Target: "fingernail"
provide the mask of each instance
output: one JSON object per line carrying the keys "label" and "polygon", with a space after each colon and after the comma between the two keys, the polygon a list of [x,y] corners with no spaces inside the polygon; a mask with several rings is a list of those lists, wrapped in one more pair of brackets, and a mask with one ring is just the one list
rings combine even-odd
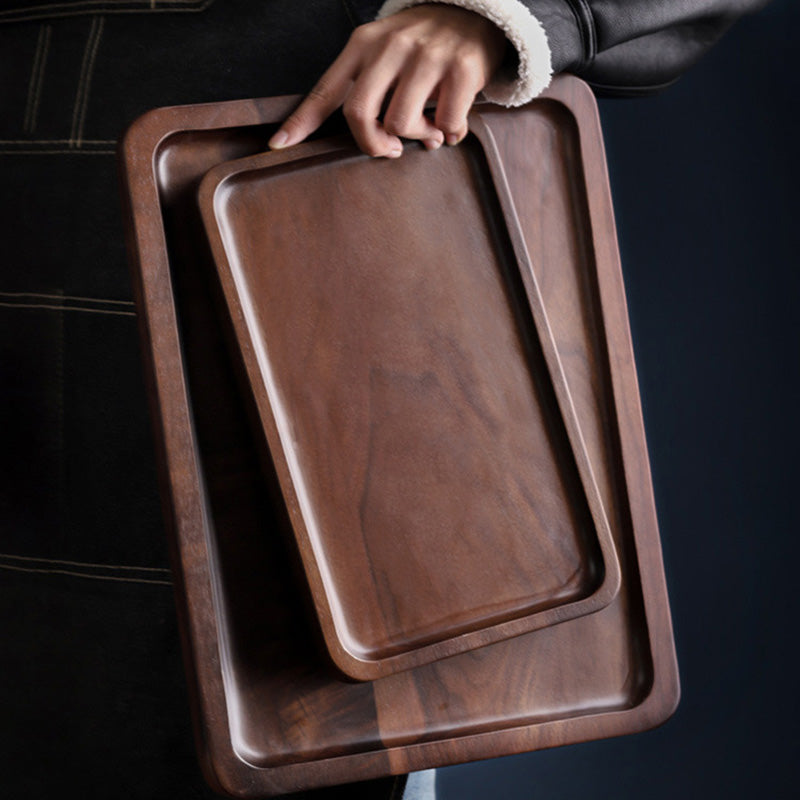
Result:
{"label": "fingernail", "polygon": [[403,153],[402,147],[396,147],[390,151],[387,155],[388,158],[399,158]]}
{"label": "fingernail", "polygon": [[443,142],[442,138],[437,137],[437,138],[428,139],[424,141],[425,148],[430,151],[439,149]]}
{"label": "fingernail", "polygon": [[458,144],[460,140],[459,136],[455,134],[447,134],[446,139],[447,144],[451,146]]}
{"label": "fingernail", "polygon": [[268,146],[273,149],[279,149],[285,146],[289,138],[289,134],[285,130],[280,130],[268,141]]}

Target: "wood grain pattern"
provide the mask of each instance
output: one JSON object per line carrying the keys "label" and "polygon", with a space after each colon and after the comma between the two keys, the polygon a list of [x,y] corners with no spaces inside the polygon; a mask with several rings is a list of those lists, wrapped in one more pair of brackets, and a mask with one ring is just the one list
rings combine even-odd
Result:
{"label": "wood grain pattern", "polygon": [[[611,602],[619,587],[619,569],[609,530],[539,293],[520,273],[533,279],[523,245],[510,240],[482,148],[475,139],[431,154],[414,147],[401,162],[377,161],[329,141],[222,165],[210,171],[200,187],[200,205],[242,353],[333,660],[349,677],[373,679],[595,611]],[[512,208],[508,210],[517,238],[519,226]]]}
{"label": "wood grain pattern", "polygon": [[335,676],[315,645],[313,616],[306,615],[286,537],[287,511],[267,496],[272,479],[262,471],[247,420],[248,406],[236,381],[209,278],[211,267],[194,201],[200,178],[217,163],[262,151],[275,123],[292,110],[294,99],[251,101],[156,111],[136,123],[123,144],[123,172],[129,205],[129,235],[161,458],[162,480],[178,582],[176,588],[201,756],[208,779],[222,792],[255,797],[643,730],[666,719],[678,700],[678,679],[645,443],[602,146],[592,96],[580,82],[567,78],[556,81],[546,97],[515,113],[485,107],[479,110],[497,143],[545,305],[621,563],[622,585],[617,598],[602,611],[372,682],[348,683]]}

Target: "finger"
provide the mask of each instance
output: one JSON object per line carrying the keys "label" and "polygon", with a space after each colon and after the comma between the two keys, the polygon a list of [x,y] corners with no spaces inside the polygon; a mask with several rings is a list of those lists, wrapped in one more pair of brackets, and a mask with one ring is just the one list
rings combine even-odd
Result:
{"label": "finger", "polygon": [[384,128],[388,133],[408,139],[414,139],[422,141],[428,149],[435,149],[443,143],[444,135],[424,113],[426,102],[435,94],[441,75],[441,70],[428,59],[421,57],[401,78],[395,90],[391,101],[384,116]]}
{"label": "finger", "polygon": [[352,85],[352,81],[358,69],[359,56],[353,48],[345,47],[341,54],[323,75],[299,106],[284,122],[268,143],[270,148],[278,149],[299,143],[319,127],[344,101]]}
{"label": "finger", "polygon": [[451,145],[459,142],[465,137],[468,130],[467,117],[475,97],[482,87],[484,80],[482,71],[477,63],[467,58],[461,58],[453,64],[441,84],[434,123],[444,134],[446,142]]}
{"label": "finger", "polygon": [[375,156],[398,157],[402,152],[402,143],[398,137],[386,131],[380,120],[380,114],[386,97],[397,79],[404,56],[398,48],[390,48],[384,52],[364,69],[356,80],[343,105],[343,112],[353,135],[360,149],[370,155]]}

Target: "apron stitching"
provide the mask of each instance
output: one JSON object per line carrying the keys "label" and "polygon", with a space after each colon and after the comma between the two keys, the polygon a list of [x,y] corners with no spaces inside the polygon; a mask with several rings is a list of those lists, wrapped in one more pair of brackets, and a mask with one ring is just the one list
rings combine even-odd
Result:
{"label": "apron stitching", "polygon": [[49,51],[52,32],[52,25],[47,25],[43,52],[40,62],[38,80],[30,116],[28,132],[32,134],[35,130],[41,98],[48,55]]}
{"label": "apron stitching", "polygon": [[99,17],[93,17],[83,54],[76,95],[73,110],[72,123],[69,142],[69,148],[74,147],[74,141],[76,137],[80,112],[83,96],[84,88],[87,78],[87,70],[93,42],[98,23]]}
{"label": "apron stitching", "polygon": [[88,155],[116,155],[116,150],[100,150],[76,149],[73,144],[73,149],[46,149],[32,150],[4,149],[0,148],[0,155],[40,155],[63,154]]}
{"label": "apron stitching", "polygon": [[13,298],[24,297],[33,298],[54,299],[66,301],[80,301],[92,303],[98,303],[131,306],[135,305],[133,301],[89,297],[57,294],[58,295],[30,292],[10,292],[0,291],[0,297]]}
{"label": "apron stitching", "polygon": [[167,575],[171,574],[170,569],[161,567],[155,567],[84,562],[80,562],[58,559],[43,558],[32,556],[25,556],[6,553],[0,553],[0,559],[6,559],[25,562],[44,564],[54,566],[62,567],[66,566],[93,569],[101,569],[120,570],[161,573]]}
{"label": "apron stitching", "polygon": [[[61,16],[92,13],[115,13],[115,6],[131,6],[120,10],[125,12],[140,13],[147,13],[151,10],[182,10],[180,6],[185,6],[190,10],[203,10],[211,4],[214,0],[165,0],[166,9],[156,9],[156,3],[160,0],[149,0],[149,8],[147,8],[148,0],[84,0],[84,2],[42,4],[28,8],[9,9],[0,11],[0,21],[4,19],[11,19],[15,21],[23,21],[27,19],[38,18],[45,14],[52,16]],[[100,9],[92,9],[91,6],[100,6]],[[21,17],[17,15],[26,14],[30,15]]]}
{"label": "apron stitching", "polygon": [[0,569],[26,573],[35,573],[53,575],[62,575],[74,577],[117,582],[128,582],[133,583],[172,586],[172,581],[152,579],[136,578],[132,578],[117,576],[105,576],[60,569],[31,568],[0,564]]}
{"label": "apron stitching", "polygon": [[[71,140],[65,139],[43,139],[39,140],[33,139],[20,139],[16,140],[10,139],[0,139],[0,145],[18,145],[51,144],[66,144]],[[112,145],[116,144],[116,140],[110,139],[98,139],[94,140],[88,139],[83,139],[83,145]]]}
{"label": "apron stitching", "polygon": [[42,25],[39,30],[31,73],[28,88],[27,99],[23,124],[23,131],[28,131],[33,103],[33,99],[35,95],[38,82],[38,74],[39,64],[42,54],[45,37],[46,26]]}
{"label": "apron stitching", "polygon": [[88,103],[90,86],[97,52],[104,25],[104,17],[95,17],[93,20],[83,57],[80,77],[73,112],[72,126],[69,144],[70,148],[80,148]]}
{"label": "apron stitching", "polygon": [[68,306],[48,304],[18,303],[12,303],[0,301],[0,307],[27,309],[36,309],[60,311],[71,311],[100,314],[135,317],[137,312],[131,311],[121,311],[74,306]]}
{"label": "apron stitching", "polygon": [[350,23],[353,28],[357,27],[357,23],[355,18],[349,5],[348,0],[341,0],[345,13]]}
{"label": "apron stitching", "polygon": [[85,87],[83,104],[78,131],[77,147],[81,147],[83,133],[90,95],[90,88],[94,70],[96,58],[99,47],[100,40],[103,33],[105,18],[100,16],[100,19],[91,55],[90,60]]}

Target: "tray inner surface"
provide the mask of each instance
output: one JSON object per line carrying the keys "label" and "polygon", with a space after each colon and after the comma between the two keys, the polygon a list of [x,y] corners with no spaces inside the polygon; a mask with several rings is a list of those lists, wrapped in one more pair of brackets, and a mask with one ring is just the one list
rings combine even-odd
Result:
{"label": "tray inner surface", "polygon": [[[565,743],[557,728],[545,723],[598,715],[581,738],[619,733],[626,725],[605,712],[635,708],[647,697],[654,675],[626,486],[620,468],[620,450],[600,314],[580,154],[571,114],[556,102],[541,102],[510,120],[501,110],[483,115],[497,137],[547,307],[561,311],[551,321],[622,566],[622,588],[614,601],[597,613],[373,682],[353,683],[336,678],[312,644],[313,634],[299,610],[301,603],[280,534],[281,518],[267,500],[263,477],[207,277],[212,270],[194,197],[201,177],[216,163],[264,151],[272,127],[171,134],[157,151],[157,173],[183,352],[182,365],[190,389],[192,436],[209,510],[208,541],[217,613],[206,629],[218,639],[231,741],[237,756],[258,769],[313,762],[321,757],[383,752],[393,745],[391,772],[420,768],[410,745],[421,742],[443,742],[483,731],[502,735],[486,745],[442,750],[442,759],[459,760]],[[523,142],[537,155],[534,188],[530,187],[529,155],[504,142]],[[195,664],[202,686],[207,679],[203,663]],[[558,253],[558,264],[545,256]]]}
{"label": "tray inner surface", "polygon": [[348,149],[281,165],[238,172],[216,186],[214,209],[249,335],[280,441],[270,441],[273,454],[284,456],[342,645],[355,656],[375,659],[587,597],[598,588],[605,572],[602,554],[480,144],[472,136],[464,145],[431,153],[407,146],[402,162],[376,161]]}

